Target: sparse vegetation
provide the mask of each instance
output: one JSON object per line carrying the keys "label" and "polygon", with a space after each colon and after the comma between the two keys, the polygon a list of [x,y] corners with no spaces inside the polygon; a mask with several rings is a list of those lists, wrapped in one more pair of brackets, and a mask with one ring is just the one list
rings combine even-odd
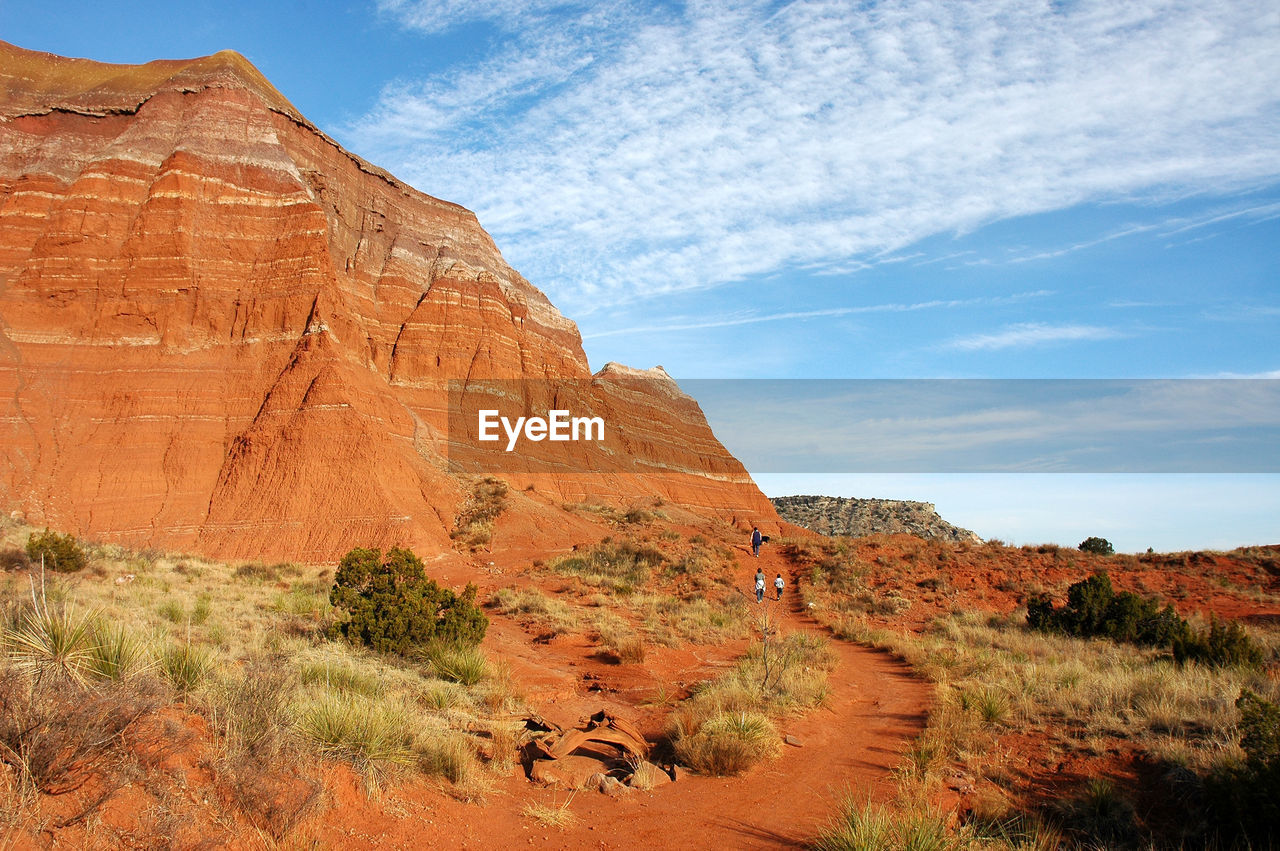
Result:
{"label": "sparse vegetation", "polygon": [[[194,557],[132,552],[110,544],[93,549],[93,573],[48,573],[43,590],[39,571],[0,573],[0,764],[0,806],[0,813],[15,824],[58,826],[41,813],[46,797],[67,790],[56,811],[65,822],[85,821],[121,790],[126,779],[146,778],[131,786],[146,812],[163,813],[180,806],[182,819],[194,817],[227,842],[234,837],[290,846],[324,803],[319,766],[324,759],[350,761],[371,790],[394,772],[421,772],[440,779],[451,793],[468,800],[483,792],[486,773],[511,770],[520,740],[500,722],[519,709],[519,700],[504,669],[464,647],[485,676],[473,686],[447,681],[425,657],[384,655],[327,638],[328,605],[319,606],[332,582],[332,570],[283,565],[223,565]],[[201,797],[171,787],[174,775],[154,768],[176,750],[209,769]],[[0,527],[0,549],[26,538],[30,530],[11,523]],[[336,707],[354,703],[359,709],[346,719]]]}
{"label": "sparse vegetation", "polygon": [[[974,603],[985,590],[981,585],[965,597],[965,604],[903,626],[902,618],[848,605],[847,598],[861,586],[913,596],[907,618],[918,618],[918,601],[942,590],[923,585],[896,553],[913,548],[937,550],[939,557],[917,560],[916,565],[943,560],[942,546],[878,538],[853,542],[799,542],[792,555],[798,565],[834,574],[800,589],[812,613],[847,638],[892,650],[937,684],[938,698],[924,734],[911,748],[902,773],[911,800],[927,800],[954,770],[974,775],[977,800],[999,801],[950,834],[953,839],[970,837],[956,847],[1148,847],[1156,828],[1139,816],[1127,789],[1096,774],[1062,790],[1058,808],[1028,794],[1025,776],[1054,777],[1054,768],[1065,761],[1102,767],[1117,754],[1163,768],[1165,779],[1143,779],[1167,796],[1176,796],[1188,818],[1159,827],[1161,840],[1175,847],[1231,846],[1231,831],[1204,828],[1215,778],[1229,778],[1244,765],[1243,747],[1236,744],[1243,713],[1235,698],[1246,688],[1274,703],[1280,696],[1275,677],[1249,664],[1179,665],[1168,644],[1097,641],[1072,636],[1065,629],[1033,630],[1023,614],[986,614]],[[1141,596],[1116,591],[1098,581],[1082,583],[1063,622],[1088,624],[1137,637],[1149,619],[1161,620],[1165,607]],[[1004,583],[1028,562],[1077,570],[1096,556],[1048,547],[1019,548],[1016,563],[1009,548],[992,545],[946,548],[946,558],[958,563],[951,587],[961,585],[966,570]],[[1227,632],[1247,639],[1264,665],[1273,667],[1280,656],[1280,635],[1269,629],[1193,619],[1186,621],[1188,633],[1220,648],[1234,645]],[[1203,554],[1187,554],[1185,573],[1166,585],[1215,580],[1224,563]],[[1274,575],[1270,552],[1232,555],[1231,575]],[[1183,555],[1108,557],[1117,571],[1150,565],[1182,564]],[[1034,579],[1008,584],[1033,605],[1047,590]],[[912,806],[897,805],[880,813],[897,819]],[[983,566],[1000,558],[1000,572]]]}
{"label": "sparse vegetation", "polygon": [[835,660],[824,640],[802,633],[793,633],[773,642],[772,661],[765,656],[762,645],[756,645],[729,675],[699,685],[691,698],[676,708],[668,722],[668,732],[677,755],[694,769],[713,774],[737,774],[762,760],[776,755],[781,743],[770,718],[813,708],[825,701],[828,688],[827,675]]}
{"label": "sparse vegetation", "polygon": [[505,508],[509,487],[506,482],[491,476],[484,476],[473,483],[463,509],[456,518],[455,527],[450,536],[457,543],[473,551],[483,549],[491,544],[496,521]]}
{"label": "sparse vegetation", "polygon": [[1177,662],[1195,661],[1211,665],[1234,665],[1259,666],[1263,660],[1263,652],[1236,623],[1220,624],[1215,617],[1206,631],[1197,631],[1168,604],[1161,610],[1157,602],[1126,591],[1115,593],[1107,572],[1100,572],[1069,587],[1067,605],[1058,610],[1046,595],[1037,595],[1028,602],[1027,623],[1034,629],[1059,632],[1080,637],[1101,637],[1147,646],[1171,648]]}
{"label": "sparse vegetation", "polygon": [[656,547],[627,539],[619,540],[607,537],[594,546],[586,550],[551,560],[547,565],[550,570],[560,574],[577,576],[590,585],[606,589],[618,594],[629,594],[647,583],[654,570],[660,568],[667,560],[662,551]]}

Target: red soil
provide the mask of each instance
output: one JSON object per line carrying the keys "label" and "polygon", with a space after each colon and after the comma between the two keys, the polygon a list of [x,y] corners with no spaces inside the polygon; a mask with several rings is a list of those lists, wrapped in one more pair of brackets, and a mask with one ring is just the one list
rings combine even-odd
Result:
{"label": "red soil", "polygon": [[[892,774],[909,742],[924,728],[933,688],[888,654],[832,639],[839,666],[831,674],[831,692],[824,706],[804,717],[783,721],[779,730],[801,744],[785,747],[781,757],[734,779],[682,775],[678,781],[647,792],[634,791],[615,799],[590,790],[577,793],[568,807],[578,820],[567,828],[545,827],[520,812],[530,801],[557,807],[568,799],[567,791],[541,788],[527,781],[519,767],[495,787],[482,805],[457,801],[429,790],[428,782],[400,786],[380,799],[368,800],[353,776],[333,788],[336,801],[319,832],[323,844],[362,845],[375,839],[391,848],[423,844],[470,848],[528,847],[567,848],[661,847],[674,848],[800,846],[815,836],[845,796],[886,800],[894,789]],[[662,683],[687,687],[730,665],[745,649],[745,641],[720,647],[650,648],[644,664],[612,665],[595,657],[595,645],[579,636],[563,636],[536,646],[517,626],[495,619],[485,643],[491,654],[507,661],[535,707],[547,718],[568,726],[602,707],[634,722],[648,735],[656,738],[671,707],[639,706]],[[784,631],[826,632],[803,614],[794,586],[790,585],[782,603],[767,602]],[[769,576],[790,570],[777,550],[766,546],[758,563]],[[749,588],[757,562],[746,553],[736,575],[740,588]]]}

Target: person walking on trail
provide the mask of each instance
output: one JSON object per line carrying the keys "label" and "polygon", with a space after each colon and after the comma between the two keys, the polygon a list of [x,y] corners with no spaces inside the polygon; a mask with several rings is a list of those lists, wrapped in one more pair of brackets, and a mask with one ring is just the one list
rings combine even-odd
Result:
{"label": "person walking on trail", "polygon": [[761,544],[763,539],[760,531],[757,527],[753,526],[751,541],[753,553],[753,556],[758,558]]}
{"label": "person walking on trail", "polygon": [[762,570],[758,570],[755,579],[755,585],[757,600],[758,603],[763,602],[763,599],[765,587],[765,578]]}
{"label": "person walking on trail", "polygon": [[785,583],[781,573],[779,573],[774,581],[774,586],[776,590],[776,600],[780,600]]}

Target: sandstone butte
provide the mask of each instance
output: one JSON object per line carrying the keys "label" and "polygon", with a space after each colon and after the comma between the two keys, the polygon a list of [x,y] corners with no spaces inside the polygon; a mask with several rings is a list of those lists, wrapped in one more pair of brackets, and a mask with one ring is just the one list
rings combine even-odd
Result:
{"label": "sandstone butte", "polygon": [[304,118],[247,60],[230,50],[196,60],[113,65],[34,52],[0,42],[0,504],[36,523],[102,540],[236,558],[333,561],[354,544],[448,550],[450,530],[469,493],[469,478],[449,466],[448,381],[527,379],[545,395],[548,378],[571,381],[569,395],[617,427],[603,446],[581,448],[573,466],[503,473],[512,490],[503,523],[531,546],[572,540],[572,517],[561,504],[595,500],[618,506],[664,504],[705,517],[777,528],[777,514],[740,464],[716,441],[699,407],[658,368],[642,372],[611,364],[592,376],[576,326],[507,263],[471,211],[420,192],[344,150]]}

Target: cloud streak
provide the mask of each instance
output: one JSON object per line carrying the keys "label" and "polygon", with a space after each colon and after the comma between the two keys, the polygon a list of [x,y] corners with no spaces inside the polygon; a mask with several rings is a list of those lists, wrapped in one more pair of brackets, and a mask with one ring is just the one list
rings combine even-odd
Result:
{"label": "cloud streak", "polygon": [[1125,335],[1117,329],[1099,326],[1072,324],[1058,325],[1034,322],[1012,325],[998,332],[965,336],[953,339],[944,344],[945,348],[966,351],[989,351],[1074,342],[1114,339]]}
{"label": "cloud streak", "polygon": [[768,314],[745,314],[712,320],[675,320],[667,323],[612,329],[584,334],[583,340],[613,336],[643,333],[668,333],[780,321],[790,321],[814,318],[828,318],[852,315],[882,313],[902,313],[983,305],[989,306],[1016,303],[1031,299],[1053,295],[1052,291],[1041,290],[1007,296],[982,298],[939,300],[911,303],[891,303],[833,308],[805,311],[793,311]]}
{"label": "cloud streak", "polygon": [[408,27],[440,35],[458,22],[487,21],[498,28],[491,52],[469,68],[388,86],[375,110],[346,130],[346,142],[428,191],[472,207],[516,266],[574,312],[588,312],[600,303],[712,286],[792,267],[854,268],[934,234],[967,231],[995,220],[1098,201],[1168,198],[1257,187],[1280,179],[1279,8],[1270,0],[1147,0],[1030,5],[1019,0],[846,2],[693,2],[676,7],[611,2],[573,8],[550,2],[438,3],[395,1],[381,7]]}

